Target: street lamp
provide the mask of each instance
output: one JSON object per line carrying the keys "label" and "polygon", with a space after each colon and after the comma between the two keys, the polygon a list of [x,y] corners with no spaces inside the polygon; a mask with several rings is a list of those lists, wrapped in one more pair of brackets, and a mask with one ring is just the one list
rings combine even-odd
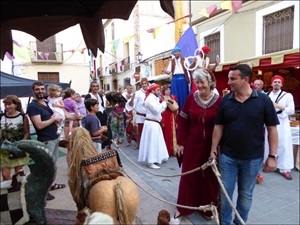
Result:
{"label": "street lamp", "polygon": [[142,59],[143,57],[143,53],[142,55],[139,51],[137,55],[137,58],[139,63]]}

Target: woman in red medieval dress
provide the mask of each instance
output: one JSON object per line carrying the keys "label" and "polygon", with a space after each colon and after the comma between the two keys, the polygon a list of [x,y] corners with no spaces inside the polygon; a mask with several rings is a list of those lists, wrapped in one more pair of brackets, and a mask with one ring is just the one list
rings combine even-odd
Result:
{"label": "woman in red medieval dress", "polygon": [[[214,126],[214,120],[221,101],[221,97],[213,92],[216,82],[213,74],[206,70],[200,69],[194,72],[194,78],[198,90],[195,93],[191,93],[187,98],[183,108],[178,117],[177,153],[178,158],[182,153],[182,173],[192,170],[201,166],[207,162],[210,156],[210,153],[212,141],[212,134]],[[197,171],[187,175],[181,176],[178,195],[177,204],[193,207],[196,207],[213,204],[218,205],[218,198],[219,186],[217,180],[210,166],[208,168],[202,171]],[[175,224],[179,223],[182,217],[193,213],[194,210],[178,207],[173,219]],[[209,210],[208,212],[200,211],[201,215],[207,219],[212,219],[212,214]]]}
{"label": "woman in red medieval dress", "polygon": [[162,114],[162,118],[161,122],[164,139],[166,144],[169,155],[170,156],[175,156],[176,154],[176,143],[177,145],[176,138],[177,118],[178,113],[178,109],[179,107],[177,103],[176,96],[174,95],[170,95],[171,90],[171,86],[168,84],[163,86],[162,91],[162,95],[164,96],[168,96],[169,100],[168,99],[167,106],[168,106],[164,112]]}

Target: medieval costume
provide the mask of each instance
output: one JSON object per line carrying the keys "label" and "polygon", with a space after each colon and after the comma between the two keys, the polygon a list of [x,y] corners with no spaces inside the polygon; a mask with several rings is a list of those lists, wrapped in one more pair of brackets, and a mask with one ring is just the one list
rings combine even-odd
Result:
{"label": "medieval costume", "polygon": [[147,95],[146,99],[144,103],[145,104],[146,116],[143,130],[141,135],[140,148],[138,158],[139,162],[147,161],[149,168],[159,169],[160,167],[153,165],[155,162],[159,164],[165,162],[169,157],[166,145],[163,136],[162,129],[160,123],[162,118],[161,114],[166,108],[166,102],[164,101],[160,103],[159,98],[155,95],[149,92],[155,87],[159,88],[159,85],[156,84],[151,87],[151,85],[147,90]]}
{"label": "medieval costume", "polygon": [[[167,102],[167,106],[166,110],[162,113],[162,120],[161,122],[163,134],[168,151],[170,157],[171,156],[176,155],[176,143],[177,145],[176,134],[177,123],[178,107],[177,100],[175,95],[170,95],[170,85],[165,85],[162,89],[162,95],[165,96],[169,96],[169,101]],[[167,94],[165,93],[168,92]]]}
{"label": "medieval costume", "polygon": [[[182,173],[192,170],[201,166],[209,160],[212,141],[212,134],[214,126],[214,119],[221,101],[221,97],[215,94],[209,102],[205,105],[200,99],[198,91],[189,95],[178,119],[178,127],[177,144],[184,146],[183,160],[182,165]],[[180,180],[177,204],[196,207],[213,203],[218,206],[218,182],[211,168],[210,167],[203,171],[197,171],[185,176],[182,176]],[[194,210],[178,207],[177,208],[181,215],[190,215]],[[212,216],[211,212],[202,212],[207,216]]]}

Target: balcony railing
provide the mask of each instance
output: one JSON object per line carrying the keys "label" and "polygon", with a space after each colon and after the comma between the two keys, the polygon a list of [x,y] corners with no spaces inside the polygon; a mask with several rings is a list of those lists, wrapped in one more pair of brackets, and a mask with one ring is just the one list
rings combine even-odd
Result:
{"label": "balcony railing", "polygon": [[46,63],[44,62],[51,63],[63,63],[63,44],[56,43],[54,44],[43,44],[41,47],[40,45],[38,50],[37,46],[37,42],[30,42],[30,52],[31,62],[35,63],[39,62],[40,63]]}
{"label": "balcony railing", "polygon": [[127,57],[120,61],[109,64],[109,73],[113,75],[117,74],[130,70],[130,57]]}

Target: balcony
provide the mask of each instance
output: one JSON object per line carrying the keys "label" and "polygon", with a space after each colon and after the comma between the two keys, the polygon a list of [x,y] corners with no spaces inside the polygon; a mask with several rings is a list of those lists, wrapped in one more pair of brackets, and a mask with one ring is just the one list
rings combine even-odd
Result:
{"label": "balcony", "polygon": [[45,63],[62,64],[63,62],[63,44],[56,43],[52,44],[43,44],[38,47],[40,48],[37,48],[37,42],[30,42],[30,52],[31,62],[34,63]]}
{"label": "balcony", "polygon": [[116,62],[109,64],[109,72],[110,74],[114,75],[127,71],[131,69],[130,64],[130,57],[128,57],[118,62]]}

